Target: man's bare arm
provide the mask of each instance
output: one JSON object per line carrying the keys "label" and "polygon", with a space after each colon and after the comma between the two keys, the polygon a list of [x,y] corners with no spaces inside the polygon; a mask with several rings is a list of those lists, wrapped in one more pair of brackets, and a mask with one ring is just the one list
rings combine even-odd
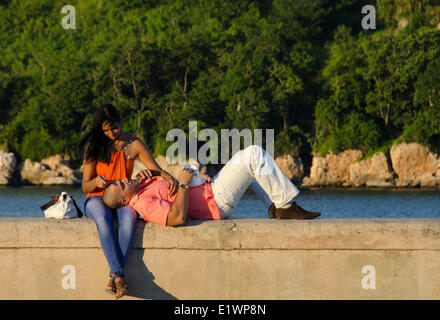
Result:
{"label": "man's bare arm", "polygon": [[185,222],[187,213],[188,205],[188,189],[184,189],[180,188],[169,212],[167,222],[167,226],[176,226],[181,225]]}
{"label": "man's bare arm", "polygon": [[[176,226],[181,225],[185,223],[188,207],[188,188],[179,188],[177,195],[174,201],[169,213],[168,212],[167,226]],[[188,186],[192,179],[195,174],[191,168],[187,168],[181,170],[179,178],[179,184]]]}

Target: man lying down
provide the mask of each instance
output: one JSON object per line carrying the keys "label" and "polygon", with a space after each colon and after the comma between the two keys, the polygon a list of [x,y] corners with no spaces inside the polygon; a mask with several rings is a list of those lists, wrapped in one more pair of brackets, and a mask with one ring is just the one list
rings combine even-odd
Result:
{"label": "man lying down", "polygon": [[130,179],[112,181],[106,188],[103,197],[103,201],[108,207],[113,209],[127,205],[133,207],[145,221],[166,226],[178,226],[184,224],[187,219],[204,220],[218,220],[230,217],[247,188],[250,187],[268,208],[268,214],[270,218],[290,219],[312,219],[320,216],[320,212],[310,212],[303,209],[293,201],[300,191],[288,178],[270,155],[265,150],[258,146],[252,145],[236,153],[213,179],[206,180],[199,177],[193,167],[184,167],[181,171],[179,177],[179,188],[177,193],[171,195],[166,181],[160,176],[149,177],[142,182]]}

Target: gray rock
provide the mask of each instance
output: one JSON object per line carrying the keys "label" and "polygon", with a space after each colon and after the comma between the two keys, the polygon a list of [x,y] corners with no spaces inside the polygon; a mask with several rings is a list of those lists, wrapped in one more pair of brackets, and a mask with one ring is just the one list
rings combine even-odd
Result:
{"label": "gray rock", "polygon": [[300,184],[301,183],[304,176],[304,166],[302,160],[298,157],[294,157],[290,155],[286,155],[275,158],[275,161],[278,165],[288,177],[291,180],[296,184]]}
{"label": "gray rock", "polygon": [[388,163],[387,157],[384,153],[380,152],[375,154],[370,158],[357,162],[350,165],[350,174],[349,178],[348,183],[353,186],[361,186],[363,185],[375,187],[386,187],[394,185],[393,180],[393,173]]}
{"label": "gray rock", "polygon": [[317,156],[313,157],[311,170],[309,179],[307,181],[308,185],[314,186],[335,185],[342,186],[347,186],[350,176],[350,167],[354,162],[362,157],[362,152],[359,150],[349,150],[336,154],[328,153],[325,158]]}
{"label": "gray rock", "polygon": [[17,182],[17,178],[15,174],[16,164],[16,159],[14,154],[13,153],[9,153],[2,150],[0,150],[0,185],[5,185],[16,184]]}
{"label": "gray rock", "polygon": [[391,149],[390,154],[393,169],[398,177],[395,185],[402,187],[412,187],[417,186],[432,187],[440,185],[440,161],[437,155],[432,153],[428,148],[416,143],[403,143],[394,145]]}
{"label": "gray rock", "polygon": [[67,165],[70,163],[70,159],[66,156],[62,155],[56,155],[42,160],[42,162],[31,163],[33,162],[27,158],[18,168],[20,173],[22,183],[36,185],[76,185],[81,183],[81,181],[75,174],[74,170]]}

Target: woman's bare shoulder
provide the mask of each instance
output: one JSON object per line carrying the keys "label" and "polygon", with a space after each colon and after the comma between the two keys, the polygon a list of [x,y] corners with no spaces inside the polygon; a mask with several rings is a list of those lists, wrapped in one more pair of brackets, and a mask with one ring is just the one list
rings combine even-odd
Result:
{"label": "woman's bare shoulder", "polygon": [[126,148],[130,145],[135,143],[138,138],[137,136],[127,133],[125,133],[123,139],[121,139],[123,142],[123,144],[121,148]]}
{"label": "woman's bare shoulder", "polygon": [[135,138],[137,139],[132,142],[133,145],[133,149],[137,156],[138,155],[141,153],[146,153],[144,152],[150,153],[150,152],[147,146],[142,140],[141,138],[137,137]]}
{"label": "woman's bare shoulder", "polygon": [[142,150],[147,150],[147,148],[145,144],[144,143],[141,138],[137,137],[136,136],[136,140],[133,141],[134,148],[135,148],[138,153],[144,151]]}
{"label": "woman's bare shoulder", "polygon": [[83,162],[83,167],[94,167],[96,165],[97,161],[98,160],[92,159],[84,159]]}

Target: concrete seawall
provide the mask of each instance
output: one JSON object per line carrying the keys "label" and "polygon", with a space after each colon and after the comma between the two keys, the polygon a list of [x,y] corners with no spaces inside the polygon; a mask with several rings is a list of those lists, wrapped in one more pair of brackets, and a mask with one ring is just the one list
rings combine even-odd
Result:
{"label": "concrete seawall", "polygon": [[[233,219],[220,221],[191,221],[179,228],[163,227],[138,221],[133,247],[129,255],[126,267],[126,277],[130,287],[130,296],[122,299],[140,298],[145,299],[440,299],[440,219],[321,219],[309,221],[261,219]],[[108,279],[109,269],[101,248],[96,227],[91,219],[74,219],[70,220],[1,218],[0,226],[0,299],[115,299],[103,290]]]}

